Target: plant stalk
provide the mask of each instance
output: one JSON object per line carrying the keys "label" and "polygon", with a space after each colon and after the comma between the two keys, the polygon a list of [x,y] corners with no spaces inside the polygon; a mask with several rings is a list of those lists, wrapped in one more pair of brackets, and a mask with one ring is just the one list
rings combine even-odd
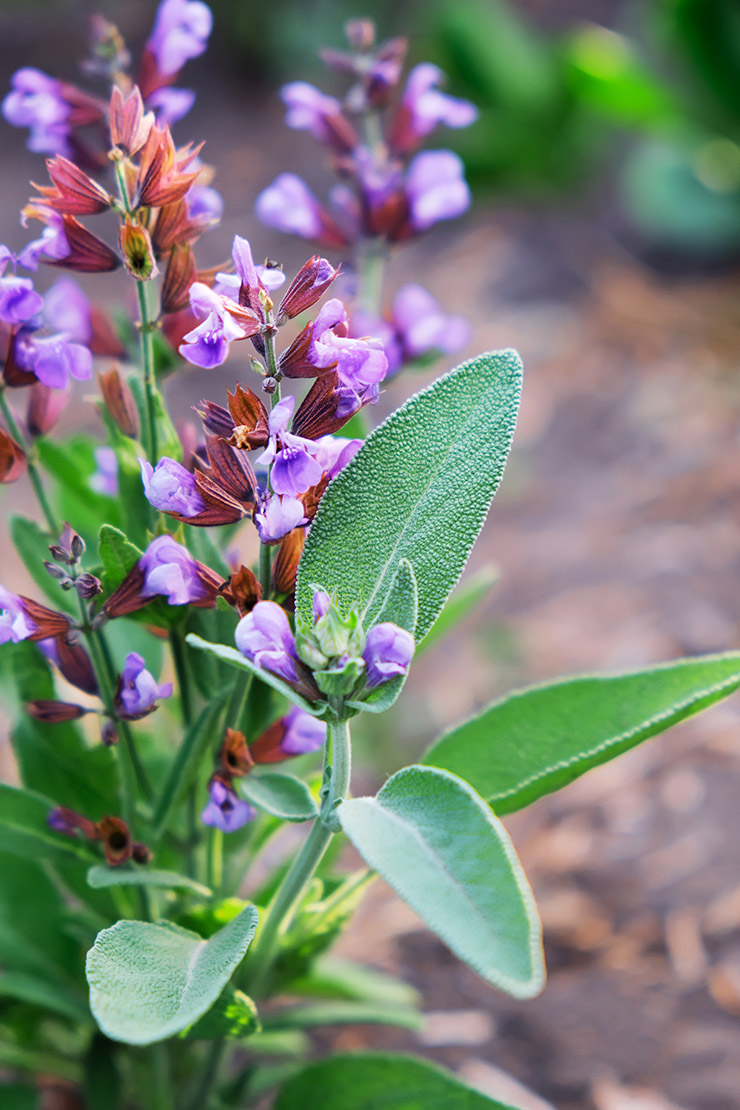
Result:
{"label": "plant stalk", "polygon": [[248,988],[252,994],[259,995],[276,957],[281,937],[288,928],[296,907],[312,878],[335,832],[335,809],[348,793],[351,770],[351,752],[349,726],[347,720],[330,723],[324,761],[324,775],[325,789],[321,810],[301,850],[288,871],[268,908],[266,918],[249,956],[252,975],[248,977]]}
{"label": "plant stalk", "polygon": [[49,502],[35,461],[33,448],[28,442],[16,420],[5,394],[5,386],[0,386],[0,408],[7,423],[10,434],[20,445],[26,453],[28,474],[40,507],[45,518],[50,534],[55,540],[62,531]]}

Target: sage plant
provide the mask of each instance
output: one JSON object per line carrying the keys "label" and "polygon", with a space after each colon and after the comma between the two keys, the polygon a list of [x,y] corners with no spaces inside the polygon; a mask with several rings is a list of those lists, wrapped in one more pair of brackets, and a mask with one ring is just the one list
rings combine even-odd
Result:
{"label": "sage plant", "polygon": [[[28,129],[30,148],[47,155],[48,184],[37,185],[21,219],[42,231],[19,248],[0,247],[0,312],[4,350],[0,476],[7,483],[28,475],[42,517],[11,516],[9,537],[35,586],[26,594],[0,588],[0,674],[20,783],[0,785],[0,1059],[18,1106],[37,1106],[40,1090],[62,1083],[70,1105],[100,1108],[306,1107],[487,1107],[499,1105],[418,1058],[364,1053],[308,1062],[305,1030],[323,1024],[381,1022],[413,1029],[420,1020],[414,993],[392,978],[334,959],[329,950],[376,875],[382,876],[442,940],[494,987],[524,999],[542,990],[545,976],[537,906],[501,819],[739,687],[740,652],[683,660],[619,676],[583,676],[516,691],[434,741],[419,764],[398,769],[373,797],[352,796],[350,726],[361,713],[384,713],[399,699],[414,659],[482,600],[478,583],[457,584],[503,474],[517,414],[522,364],[514,351],[488,352],[444,373],[365,436],[366,418],[390,373],[458,348],[468,331],[416,283],[386,298],[382,272],[390,248],[465,210],[471,200],[457,156],[419,148],[437,126],[468,126],[476,109],[442,91],[440,71],[422,63],[402,82],[404,42],[377,43],[368,21],[348,25],[349,49],[324,55],[350,86],[342,102],[300,81],[283,89],[288,126],[308,131],[325,150],[338,181],[325,208],[293,173],[283,173],[257,198],[257,212],[270,227],[312,240],[332,256],[312,255],[294,275],[255,259],[247,238],[236,235],[229,265],[198,266],[194,245],[217,223],[223,206],[198,145],[177,146],[170,132],[191,106],[195,94],[175,84],[184,65],[206,48],[212,14],[200,0],[163,0],[136,71],[116,27],[96,19],[86,71],[92,93],[30,68],[19,70],[2,105],[6,121]],[[137,304],[136,320],[114,322],[66,275],[42,292],[35,285],[44,267],[104,275],[123,268]],[[97,368],[100,437],[53,435],[72,380],[89,381]],[[186,362],[204,370],[199,425],[176,430],[165,402]],[[214,395],[210,369],[230,363],[234,348],[249,351],[225,396]],[[348,873],[340,849],[349,839],[367,866]],[[287,823],[306,826],[306,835],[281,836]]]}

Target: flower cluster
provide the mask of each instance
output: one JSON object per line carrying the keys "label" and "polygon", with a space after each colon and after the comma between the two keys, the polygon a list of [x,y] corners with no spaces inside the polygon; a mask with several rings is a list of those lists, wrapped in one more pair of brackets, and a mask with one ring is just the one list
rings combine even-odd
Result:
{"label": "flower cluster", "polygon": [[294,636],[284,610],[273,602],[261,601],[240,621],[235,634],[236,647],[258,667],[279,677],[299,694],[312,702],[361,702],[371,691],[393,678],[407,673],[415,648],[413,636],[389,621],[373,626],[366,635],[356,614],[342,616],[324,591],[316,590],[313,599],[313,624],[308,628],[300,627]]}
{"label": "flower cluster", "polygon": [[[324,207],[301,178],[290,172],[281,173],[257,198],[256,213],[267,226],[331,247],[352,248],[355,254],[377,260],[383,257],[388,245],[421,235],[440,221],[458,217],[468,209],[471,198],[460,157],[450,150],[419,151],[420,144],[440,125],[456,129],[469,127],[478,118],[475,106],[441,91],[444,74],[434,65],[425,62],[412,68],[402,91],[398,92],[407,45],[401,38],[376,46],[373,25],[360,19],[346,25],[351,52],[323,51],[327,64],[353,81],[342,103],[306,82],[292,82],[281,89],[289,128],[307,131],[328,153],[339,181],[329,192],[329,205]],[[415,285],[399,291],[390,320],[382,318],[374,290],[363,289],[362,264],[357,275],[359,311],[353,316],[350,335],[370,334],[382,338],[392,371],[422,355],[457,350],[467,342],[468,330],[461,318],[447,318],[428,292]]]}

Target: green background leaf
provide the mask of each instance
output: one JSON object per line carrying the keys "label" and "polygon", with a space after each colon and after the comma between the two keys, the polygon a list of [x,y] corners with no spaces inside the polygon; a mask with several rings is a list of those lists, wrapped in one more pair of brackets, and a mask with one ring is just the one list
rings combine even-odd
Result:
{"label": "green background leaf", "polygon": [[156,924],[134,921],[121,921],[99,933],[87,957],[87,977],[90,988],[90,1007],[102,1031],[110,1038],[132,1044],[147,1044],[167,1038],[193,1024],[213,1005],[246,952],[257,925],[257,910],[249,905],[241,914],[206,941],[196,934],[169,923]]}
{"label": "green background leaf", "polygon": [[316,803],[307,785],[301,780],[291,775],[275,772],[253,772],[239,781],[240,794],[250,803],[284,820],[299,822],[315,818],[318,813]]}
{"label": "green background leaf", "polygon": [[507,1110],[502,1104],[462,1084],[452,1075],[424,1060],[409,1056],[368,1053],[336,1057],[311,1064],[287,1082],[277,1097],[273,1110],[302,1110],[315,1105],[324,1110]]}
{"label": "green background leaf", "polygon": [[295,607],[307,623],[311,620],[312,583],[317,583],[334,596],[344,613],[357,606],[366,628],[375,622],[401,559],[408,558],[415,573],[420,598],[416,640],[421,640],[433,623],[461,573],[500,482],[514,430],[521,383],[521,361],[515,351],[483,354],[457,368],[411,399],[373,431],[354,458],[329,486],[314,521],[299,566]]}
{"label": "green background leaf", "polygon": [[681,660],[632,673],[610,676],[579,676],[514,692],[489,706],[482,713],[442,736],[424,755],[423,763],[448,770],[467,780],[500,814],[520,809],[545,794],[565,786],[591,768],[609,760],[734,692],[740,685],[740,651],[724,654]]}
{"label": "green background leaf", "polygon": [[133,885],[172,889],[187,889],[206,897],[211,897],[212,890],[186,875],[170,871],[151,869],[147,867],[132,868],[122,867],[113,868],[100,864],[90,868],[87,873],[87,882],[92,889],[99,889],[117,886]]}
{"label": "green background leaf", "polygon": [[516,997],[531,997],[541,989],[544,979],[540,926],[532,894],[512,845],[502,825],[469,785],[447,772],[428,767],[412,766],[393,774],[375,798],[350,799],[339,806],[337,813],[343,829],[366,862],[376,870],[461,959],[470,964],[481,976]]}

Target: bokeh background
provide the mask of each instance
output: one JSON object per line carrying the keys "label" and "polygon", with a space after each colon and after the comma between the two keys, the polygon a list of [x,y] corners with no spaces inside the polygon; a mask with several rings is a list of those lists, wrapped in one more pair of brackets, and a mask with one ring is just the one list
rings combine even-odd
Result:
{"label": "bokeh background", "polygon": [[[511,687],[584,669],[627,669],[676,656],[736,648],[740,613],[740,311],[740,8],[735,0],[366,0],[365,4],[335,0],[211,0],[216,22],[209,51],[188,67],[184,83],[199,90],[198,103],[175,133],[180,141],[205,138],[227,211],[222,226],[199,245],[201,266],[225,261],[235,232],[294,269],[309,252],[299,244],[260,227],[253,214],[254,197],[282,169],[298,171],[321,195],[330,177],[309,137],[284,129],[277,89],[284,80],[305,79],[342,91],[315,58],[319,45],[341,46],[345,18],[372,15],[382,37],[407,33],[412,61],[431,59],[448,71],[450,91],[479,104],[482,118],[469,132],[443,136],[465,159],[476,202],[466,219],[441,226],[391,259],[387,290],[421,279],[451,311],[464,312],[475,325],[469,351],[512,346],[521,351],[527,372],[521,420],[506,478],[469,570],[497,567],[498,584],[456,635],[422,656],[395,711],[363,729],[358,741],[367,788],[419,752],[435,733]],[[456,961],[379,882],[343,943],[343,951],[401,973],[420,988],[431,1017],[422,1035],[353,1028],[323,1039],[322,1049],[387,1045],[425,1051],[493,1095],[532,1110],[550,1103],[563,1110],[731,1110],[740,1089],[740,764],[737,702],[732,700],[507,822],[530,875],[544,921],[550,981],[540,999],[520,1004],[497,994]],[[0,7],[0,92],[21,63],[76,80],[89,14],[99,10],[116,22],[134,50],[146,39],[156,4],[150,1],[4,0]],[[0,240],[15,248],[26,240],[16,215],[43,170],[17,130],[0,121]],[[203,394],[218,400],[244,369],[236,360],[206,375],[189,368],[170,380],[168,397],[179,417]],[[430,377],[407,374],[392,382],[380,402],[382,415]],[[105,277],[85,285],[110,306],[127,294],[124,279]],[[70,405],[63,429],[97,429],[93,405]],[[7,544],[2,545],[3,582],[13,589],[26,584]],[[21,484],[3,492],[2,512],[28,506]],[[512,1088],[505,1072],[530,1091]]]}

